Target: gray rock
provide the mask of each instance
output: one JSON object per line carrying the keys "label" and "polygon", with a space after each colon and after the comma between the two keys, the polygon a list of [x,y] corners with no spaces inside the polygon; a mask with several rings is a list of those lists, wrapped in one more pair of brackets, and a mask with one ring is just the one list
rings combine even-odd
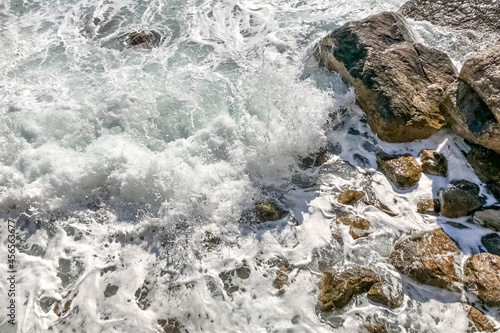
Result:
{"label": "gray rock", "polygon": [[466,155],[467,160],[474,170],[479,179],[487,185],[497,199],[500,199],[500,155],[494,151],[477,145],[471,144],[471,149]]}
{"label": "gray rock", "polygon": [[457,75],[454,66],[446,54],[414,42],[401,15],[390,12],[385,12],[359,21],[350,22],[334,31],[322,40],[315,55],[321,65],[340,74],[344,82],[354,87],[358,104],[367,115],[369,124],[382,140],[390,142],[408,142],[429,137],[436,132],[446,123],[439,109],[446,87],[454,81]]}
{"label": "gray rock", "polygon": [[473,223],[478,226],[491,229],[495,231],[500,231],[500,210],[488,209],[483,211],[479,211],[474,214]]}
{"label": "gray rock", "polygon": [[476,184],[463,180],[459,181],[452,181],[453,186],[450,188],[442,189],[440,192],[441,215],[450,218],[457,218],[470,215],[476,211],[481,209],[484,204],[484,198],[479,196],[479,188]]}
{"label": "gray rock", "polygon": [[484,246],[489,253],[494,254],[500,256],[500,236],[496,233],[491,233],[482,237],[481,240],[482,245]]}

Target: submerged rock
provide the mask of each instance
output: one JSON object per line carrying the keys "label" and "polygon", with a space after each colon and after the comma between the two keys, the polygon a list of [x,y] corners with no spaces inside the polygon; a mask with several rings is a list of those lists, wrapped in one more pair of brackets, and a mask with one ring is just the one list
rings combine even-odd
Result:
{"label": "submerged rock", "polygon": [[409,155],[399,155],[377,154],[377,163],[382,172],[397,188],[402,190],[410,188],[417,184],[420,179],[420,173],[422,172],[422,168],[413,156]]}
{"label": "submerged rock", "polygon": [[439,200],[435,199],[421,199],[417,204],[417,211],[419,214],[430,215],[435,215],[439,213],[440,211],[440,204]]}
{"label": "submerged rock", "polygon": [[339,73],[344,81],[355,88],[357,102],[367,115],[369,124],[382,140],[390,142],[409,142],[414,140],[427,138],[436,132],[446,123],[439,109],[446,87],[454,81],[458,74],[447,54],[414,42],[406,26],[403,18],[398,13],[384,12],[359,21],[350,22],[335,30],[323,39],[315,55],[321,65]]}
{"label": "submerged rock", "polygon": [[157,321],[158,325],[162,328],[163,333],[182,333],[187,332],[184,328],[184,327],[178,320],[174,318],[171,318],[166,320],[164,319],[160,319]]}
{"label": "submerged rock", "polygon": [[321,150],[316,157],[314,162],[314,166],[317,167],[322,165],[328,161],[332,156],[328,151],[324,150]]}
{"label": "submerged rock", "polygon": [[281,219],[286,216],[287,212],[281,209],[275,202],[271,201],[259,201],[255,203],[255,214],[258,219],[262,222],[271,221],[276,221]]}
{"label": "submerged rock", "polygon": [[141,46],[149,48],[151,47],[155,47],[159,45],[161,41],[161,36],[158,32],[154,31],[142,31],[138,32],[131,33],[126,37],[125,42],[128,45],[133,46],[137,46],[141,45]]}
{"label": "submerged rock", "polygon": [[323,276],[318,286],[319,286],[320,293],[318,297],[318,307],[321,311],[326,312],[331,311],[336,308],[342,308],[348,304],[352,299],[354,295],[360,294],[369,291],[374,284],[380,280],[377,275],[373,270],[357,266],[346,268],[342,271],[326,272]]}
{"label": "submerged rock", "polygon": [[500,236],[496,233],[491,233],[486,235],[481,238],[481,242],[488,252],[500,256]]}
{"label": "submerged rock", "polygon": [[362,237],[366,237],[369,233],[367,232],[370,227],[370,222],[367,220],[361,217],[350,214],[348,215],[344,215],[337,218],[337,223],[341,223],[350,227],[349,233],[352,237],[355,240]]}
{"label": "submerged rock", "polygon": [[500,155],[494,151],[477,145],[471,145],[471,150],[466,155],[467,160],[474,170],[479,179],[487,185],[497,199],[500,199]]}
{"label": "submerged rock", "polygon": [[392,309],[399,307],[403,304],[404,298],[403,290],[401,285],[395,286],[390,284],[386,284],[381,282],[377,282],[372,286],[368,292],[367,297],[372,301],[376,303],[382,304]]}
{"label": "submerged rock", "polygon": [[454,27],[452,28],[477,30],[483,32],[495,32],[500,33],[500,22],[498,19],[500,16],[500,1],[496,0],[445,0],[441,1],[429,0],[411,0],[406,3],[400,8],[399,12],[407,17],[420,21],[428,21],[436,25]]}
{"label": "submerged rock", "polygon": [[500,210],[488,209],[487,209],[483,211],[478,211],[474,214],[473,221],[474,224],[481,227],[491,229],[495,231],[500,231]]}
{"label": "submerged rock", "polygon": [[424,173],[431,175],[446,177],[448,173],[448,162],[445,156],[437,152],[432,150],[427,150],[425,149],[420,152],[419,156],[422,164],[422,168]]}
{"label": "submerged rock", "polygon": [[446,289],[453,291],[458,291],[461,279],[457,269],[460,266],[462,255],[461,251],[450,237],[440,228],[434,230],[421,232],[399,242],[395,245],[395,249],[390,255],[389,262],[401,273],[420,283]]}
{"label": "submerged rock", "polygon": [[467,316],[469,320],[471,320],[474,325],[479,332],[495,332],[497,331],[493,323],[480,311],[474,307],[471,306],[468,312]]}
{"label": "submerged rock", "polygon": [[464,266],[464,282],[469,291],[476,295],[481,301],[490,306],[500,306],[500,256],[488,253],[480,253],[473,256],[467,260]]}
{"label": "submerged rock", "polygon": [[440,193],[441,215],[450,218],[457,218],[470,215],[476,211],[481,209],[484,204],[484,199],[479,196],[479,186],[473,183],[463,180],[458,181],[452,181],[453,186],[450,188],[442,189]]}
{"label": "submerged rock", "polygon": [[499,123],[500,111],[500,42],[482,51],[469,58],[462,67],[458,81],[452,84],[447,90],[446,97],[443,101],[441,108],[452,128],[458,135],[473,143],[500,152],[500,127]]}
{"label": "submerged rock", "polygon": [[342,192],[341,192],[338,197],[337,199],[339,203],[346,205],[353,205],[355,204],[365,197],[365,193],[363,191],[351,190],[346,190]]}

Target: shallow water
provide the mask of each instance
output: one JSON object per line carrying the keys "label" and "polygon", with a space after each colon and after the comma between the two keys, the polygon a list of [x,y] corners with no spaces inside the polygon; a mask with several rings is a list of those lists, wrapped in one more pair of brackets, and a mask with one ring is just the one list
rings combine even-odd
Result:
{"label": "shallow water", "polygon": [[[440,218],[423,218],[413,209],[420,198],[435,194],[453,178],[479,182],[459,150],[468,148],[446,130],[422,142],[396,145],[380,142],[368,127],[351,91],[336,74],[319,69],[311,54],[318,40],[340,24],[386,10],[396,10],[405,0],[308,1],[49,1],[5,1],[0,5],[1,45],[0,94],[0,218],[16,220],[19,268],[17,275],[18,332],[157,332],[161,320],[175,319],[190,332],[358,332],[360,323],[378,318],[388,321],[393,332],[465,332],[468,322],[459,302],[465,296],[442,294],[405,281],[405,307],[391,311],[358,298],[355,305],[331,314],[320,314],[316,308],[318,274],[326,268],[352,263],[375,267],[385,274],[395,274],[384,263],[395,241],[405,233],[440,225],[459,242],[465,255],[482,251],[479,238],[487,232],[460,219],[469,229],[453,228]],[[394,188],[376,169],[375,151],[408,152],[417,155],[421,148],[437,148],[448,157],[451,173],[449,179],[423,176],[417,188],[403,192]],[[398,216],[392,217],[370,206],[351,209],[371,220],[375,233],[356,242],[345,236],[343,246],[331,237],[332,220],[339,212],[336,195],[343,188],[368,188]],[[409,21],[418,40],[450,52],[458,66],[465,60],[463,51],[454,54],[453,47],[469,44],[445,29]],[[255,200],[272,198],[290,212],[282,221],[255,225],[241,221]],[[157,45],[148,48],[126,45],[129,32],[152,31],[162,36]],[[314,168],[303,160],[325,146],[336,156],[321,168]],[[290,267],[289,284],[281,293],[274,284],[279,267]],[[0,313],[0,331],[11,332],[4,313]],[[71,301],[61,318],[53,310],[62,298],[61,307]],[[0,281],[0,300],[5,298],[7,281]],[[8,232],[2,226],[0,238],[5,241]],[[487,188],[481,192],[494,202]],[[5,246],[0,249],[1,257],[7,256]],[[499,314],[487,309],[493,319]]]}

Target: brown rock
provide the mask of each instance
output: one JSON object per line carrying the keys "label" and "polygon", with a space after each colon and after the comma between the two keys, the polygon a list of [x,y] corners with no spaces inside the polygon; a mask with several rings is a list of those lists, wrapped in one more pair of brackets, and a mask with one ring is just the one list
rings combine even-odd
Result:
{"label": "brown rock", "polygon": [[272,221],[276,221],[281,219],[286,216],[287,213],[283,210],[275,203],[272,201],[260,201],[255,203],[255,213],[257,217],[261,222]]}
{"label": "brown rock", "polygon": [[163,332],[164,333],[182,333],[187,332],[184,328],[184,327],[178,320],[174,318],[171,318],[167,320],[163,319],[160,319],[157,321]]}
{"label": "brown rock", "polygon": [[353,205],[360,201],[365,195],[366,194],[362,191],[352,190],[346,190],[342,192],[341,192],[338,197],[337,199],[339,203],[346,205]]}
{"label": "brown rock", "polygon": [[357,102],[366,114],[370,126],[382,140],[390,142],[409,142],[414,140],[427,138],[436,132],[446,123],[439,109],[446,87],[456,79],[456,71],[447,54],[414,42],[406,26],[403,17],[396,13],[384,12],[359,21],[350,22],[339,28],[323,39],[315,55],[319,62],[329,70],[338,72],[344,81],[355,88]]}
{"label": "brown rock", "polygon": [[482,312],[477,309],[471,306],[468,312],[468,316],[469,320],[471,320],[478,331],[483,332],[496,332],[495,326],[493,324]]}
{"label": "brown rock", "polygon": [[403,304],[404,296],[402,288],[396,288],[390,285],[386,285],[381,282],[376,282],[371,288],[368,292],[367,297],[373,302],[382,304],[392,309],[399,307]]}
{"label": "brown rock", "polygon": [[143,30],[142,32],[137,32],[130,35],[130,45],[138,45],[142,44],[147,43],[151,40],[152,36],[150,34],[146,34]]}
{"label": "brown rock", "polygon": [[421,232],[401,241],[396,244],[394,249],[389,258],[389,262],[401,273],[420,283],[454,291],[458,291],[461,280],[457,269],[460,265],[462,255],[460,250],[450,237],[441,229],[441,228],[433,230]]}
{"label": "brown rock", "polygon": [[382,172],[397,188],[402,190],[410,188],[419,182],[422,167],[418,163],[415,158],[410,155],[405,155],[401,156],[384,154],[377,154],[377,163]]}
{"label": "brown rock", "polygon": [[453,187],[441,190],[440,193],[441,215],[450,218],[456,218],[470,215],[483,207],[484,199],[479,196],[479,186],[473,183],[463,180],[451,182],[455,184]]}
{"label": "brown rock", "polygon": [[320,293],[318,297],[318,306],[320,310],[326,312],[331,311],[335,308],[342,308],[350,302],[354,295],[360,294],[368,291],[379,279],[376,273],[371,269],[360,267],[352,267],[344,269],[343,271],[325,272],[319,284]]}
{"label": "brown rock", "polygon": [[369,233],[367,231],[370,227],[370,222],[363,218],[351,214],[349,215],[344,215],[337,218],[337,223],[342,223],[342,224],[350,226],[349,234],[351,235],[354,240],[362,237],[366,237]]}
{"label": "brown rock", "polygon": [[489,253],[480,253],[473,256],[467,260],[464,266],[464,282],[469,291],[476,295],[481,301],[490,306],[500,306],[500,256]]}
{"label": "brown rock", "polygon": [[330,153],[327,152],[329,151],[323,150],[319,152],[314,162],[314,166],[316,167],[320,166],[325,163],[332,157]]}
{"label": "brown rock", "polygon": [[458,81],[450,85],[442,104],[441,109],[454,131],[459,135],[471,142],[496,151],[500,153],[500,126],[499,122],[500,112],[500,42],[478,53],[467,60],[463,66]]}
{"label": "brown rock", "polygon": [[444,155],[432,150],[425,150],[425,149],[420,152],[419,156],[422,164],[422,168],[424,173],[431,175],[446,177],[448,172],[448,162]]}
{"label": "brown rock", "polygon": [[435,215],[439,213],[440,211],[440,204],[439,200],[435,199],[421,199],[417,204],[417,212],[420,214],[431,215]]}

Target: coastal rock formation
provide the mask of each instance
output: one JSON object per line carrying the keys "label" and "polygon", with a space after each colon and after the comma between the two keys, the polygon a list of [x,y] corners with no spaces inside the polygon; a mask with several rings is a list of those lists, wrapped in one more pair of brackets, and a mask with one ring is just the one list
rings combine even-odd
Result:
{"label": "coastal rock formation", "polygon": [[449,86],[441,108],[452,128],[458,135],[475,144],[500,152],[500,127],[499,123],[500,111],[500,42],[482,51],[469,58],[462,67],[458,81]]}
{"label": "coastal rock formation", "polygon": [[450,218],[456,218],[470,215],[476,211],[481,209],[484,203],[484,199],[479,196],[479,186],[468,181],[462,180],[457,181],[452,181],[453,186],[450,188],[442,189],[440,193],[441,215]]}
{"label": "coastal rock formation", "polygon": [[336,308],[342,308],[348,304],[352,299],[354,295],[360,294],[369,291],[372,286],[380,280],[377,275],[373,270],[357,266],[346,268],[342,271],[325,272],[318,286],[320,291],[318,298],[318,308],[322,311],[326,312],[331,311]]}
{"label": "coastal rock formation", "polygon": [[495,32],[500,33],[500,22],[497,17],[500,17],[500,0],[477,0],[473,1],[467,0],[445,0],[441,1],[429,0],[411,0],[406,3],[400,8],[399,12],[405,16],[420,21],[428,21],[436,25],[447,26],[460,29],[467,29],[476,30],[484,32]]}
{"label": "coastal rock formation", "polygon": [[500,210],[488,209],[487,209],[483,211],[479,211],[474,214],[473,223],[478,226],[491,229],[495,231],[500,232]]}
{"label": "coastal rock formation", "polygon": [[427,174],[432,175],[446,177],[448,173],[448,162],[445,156],[437,152],[432,150],[427,150],[425,149],[420,152],[419,157],[421,161],[422,165],[423,172]]}
{"label": "coastal rock formation", "polygon": [[415,158],[410,155],[403,155],[403,156],[383,154],[377,154],[377,163],[382,172],[397,188],[402,190],[410,188],[417,184],[420,179],[420,173],[422,172],[422,168]]}
{"label": "coastal rock formation", "polygon": [[476,295],[481,301],[490,306],[500,306],[500,256],[488,253],[480,253],[473,256],[467,260],[464,266],[464,282],[469,291]]}
{"label": "coastal rock formation", "polygon": [[359,21],[350,22],[335,30],[323,39],[315,55],[319,62],[329,70],[338,72],[346,83],[354,87],[358,104],[367,115],[369,124],[382,140],[390,142],[407,142],[427,138],[436,132],[446,123],[439,109],[446,87],[454,81],[458,74],[447,54],[414,42],[401,15],[391,12],[384,12]]}
{"label": "coastal rock formation", "polygon": [[497,199],[500,199],[500,155],[494,151],[477,145],[471,144],[471,149],[466,155],[467,160],[474,170],[479,179],[487,185]]}
{"label": "coastal rock formation", "polygon": [[417,211],[419,214],[430,215],[435,215],[439,213],[440,211],[440,204],[439,200],[435,199],[421,199],[417,204]]}
{"label": "coastal rock formation", "polygon": [[480,311],[474,307],[471,306],[468,312],[467,316],[473,323],[476,328],[479,332],[493,332],[497,331],[493,323]]}
{"label": "coastal rock formation", "polygon": [[281,219],[286,216],[287,212],[283,210],[274,202],[269,200],[267,201],[259,201],[255,203],[255,214],[258,219],[262,222],[272,221],[276,221]]}
{"label": "coastal rock formation", "polygon": [[400,283],[397,285],[388,284],[380,282],[376,282],[368,291],[367,298],[376,303],[382,304],[392,309],[396,308],[401,306],[404,300],[404,296],[402,286]]}
{"label": "coastal rock formation", "polygon": [[462,255],[460,250],[451,238],[440,228],[434,230],[421,232],[401,241],[395,245],[395,249],[390,255],[389,262],[401,273],[420,283],[454,291],[458,291],[461,280],[457,269],[460,265]]}
{"label": "coastal rock formation", "polygon": [[339,203],[346,205],[353,205],[360,201],[361,199],[365,197],[365,193],[363,191],[351,190],[346,190],[342,192],[341,192],[338,197],[337,199]]}
{"label": "coastal rock formation", "polygon": [[349,233],[352,237],[355,240],[362,237],[366,237],[369,234],[368,231],[370,227],[370,222],[367,220],[361,217],[350,214],[351,215],[344,215],[337,218],[337,223],[341,223],[350,227]]}

